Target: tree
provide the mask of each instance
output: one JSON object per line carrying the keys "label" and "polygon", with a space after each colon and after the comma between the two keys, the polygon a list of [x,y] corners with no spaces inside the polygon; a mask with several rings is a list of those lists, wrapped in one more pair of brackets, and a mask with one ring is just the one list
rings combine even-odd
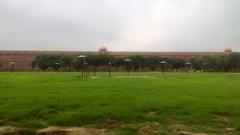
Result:
{"label": "tree", "polygon": [[34,59],[31,64],[33,68],[37,66],[42,70],[45,70],[49,68],[56,69],[56,63],[59,63],[60,61],[60,57],[58,56],[52,56],[43,55],[39,56],[36,56]]}
{"label": "tree", "polygon": [[144,63],[145,67],[147,67],[152,71],[154,71],[159,65],[160,60],[159,57],[147,57],[146,59],[145,57],[145,62]]}
{"label": "tree", "polygon": [[37,66],[36,60],[33,60],[31,63],[31,67],[34,68],[38,67]]}
{"label": "tree", "polygon": [[183,67],[185,67],[186,61],[186,60],[178,58],[172,58],[170,61],[171,67],[174,69],[179,69]]}
{"label": "tree", "polygon": [[[144,57],[140,55],[133,55],[126,57],[117,57],[117,58],[110,55],[98,54],[88,54],[86,60],[87,63],[88,61],[88,65],[93,67],[94,73],[98,67],[102,67],[109,66],[109,62],[111,62],[111,66],[116,66],[114,67],[118,68],[122,66],[128,66],[128,69],[134,69],[134,71],[136,71],[141,68],[146,67],[153,71],[159,66],[161,61],[166,61],[167,63],[165,67],[169,69],[171,68],[175,69],[179,69],[180,68],[185,67],[186,60],[178,58],[158,57]],[[217,71],[221,70],[222,71],[239,71],[240,69],[240,54],[238,53],[232,53],[228,55],[212,56],[202,56],[194,57],[189,61],[191,62],[194,69],[197,70]],[[33,68],[37,66],[41,69],[45,70],[49,68],[56,69],[57,68],[64,67],[62,68],[72,67],[75,69],[80,69],[86,66],[79,58],[71,56],[52,56],[43,55],[39,56],[36,56],[32,62],[31,64]],[[127,63],[123,61],[128,58],[132,61],[126,65]],[[59,65],[55,64],[59,62]]]}
{"label": "tree", "polygon": [[95,73],[96,75],[96,71],[97,67],[103,66],[101,67],[108,66],[109,62],[113,63],[114,65],[115,61],[115,58],[109,55],[104,55],[102,54],[98,55],[94,54],[91,54],[87,55],[87,60],[89,65],[92,66],[93,66],[94,75]]}
{"label": "tree", "polygon": [[119,67],[120,67],[125,65],[125,61],[124,63],[125,58],[123,57],[117,57],[119,58],[115,58],[114,64],[117,70]]}
{"label": "tree", "polygon": [[45,70],[49,67],[49,61],[48,56],[42,55],[44,56],[36,56],[33,61],[32,64],[33,67],[38,66],[40,69]]}
{"label": "tree", "polygon": [[233,53],[229,55],[228,58],[229,62],[228,60],[229,64],[228,62],[229,66],[230,68],[231,66],[231,69],[235,70],[239,68],[240,60],[240,54],[238,53]]}
{"label": "tree", "polygon": [[71,64],[73,60],[73,57],[71,56],[61,56],[59,62],[60,60],[60,65],[62,68],[66,68],[70,69],[71,68]]}
{"label": "tree", "polygon": [[201,57],[193,57],[190,61],[192,65],[192,67],[196,70],[201,70],[202,68],[203,58]]}
{"label": "tree", "polygon": [[131,67],[132,67],[134,71],[136,71],[141,68],[143,68],[144,58],[143,56],[139,55],[134,55],[127,57],[132,60],[131,63]]}
{"label": "tree", "polygon": [[56,65],[56,63],[60,64],[60,56],[48,56],[48,61],[49,67],[55,70],[59,69],[60,67],[60,65]]}
{"label": "tree", "polygon": [[74,57],[72,61],[71,60],[71,65],[74,69],[79,70],[79,69],[83,69],[84,65],[84,64],[78,57]]}

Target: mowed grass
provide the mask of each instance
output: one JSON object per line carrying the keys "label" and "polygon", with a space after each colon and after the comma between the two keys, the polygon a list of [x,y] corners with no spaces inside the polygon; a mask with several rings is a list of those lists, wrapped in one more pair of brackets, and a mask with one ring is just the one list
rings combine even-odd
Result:
{"label": "mowed grass", "polygon": [[[96,78],[91,78],[83,79],[79,78],[80,73],[45,72],[35,73],[6,73],[0,73],[0,125],[10,125],[22,127],[28,127],[39,128],[53,125],[64,126],[81,126],[94,124],[101,126],[105,120],[110,119],[120,121],[123,123],[140,123],[150,121],[158,122],[164,125],[166,125],[173,121],[190,125],[199,125],[219,127],[233,127],[240,131],[240,74],[220,73],[188,73],[166,73],[163,78],[160,73],[155,72],[149,73],[130,73],[131,78],[118,77],[121,76],[126,76],[126,73],[113,73],[111,78],[108,77],[108,73],[98,73]],[[226,122],[217,119],[217,117],[222,117],[230,119]],[[148,112],[154,112],[154,117],[147,117]],[[139,76],[143,78],[135,77]]]}

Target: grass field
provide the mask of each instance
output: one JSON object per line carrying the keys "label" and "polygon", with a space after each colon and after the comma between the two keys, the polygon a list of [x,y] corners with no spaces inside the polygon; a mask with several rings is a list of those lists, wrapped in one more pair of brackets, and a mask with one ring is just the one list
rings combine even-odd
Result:
{"label": "grass field", "polygon": [[187,127],[192,131],[197,131],[213,133],[223,132],[224,128],[234,128],[236,133],[239,133],[240,127],[240,74],[214,73],[190,73],[189,75],[185,73],[166,73],[163,78],[160,73],[130,73],[130,78],[124,77],[127,73],[113,73],[112,78],[108,78],[108,73],[98,73],[96,78],[91,78],[83,79],[79,78],[79,73],[65,73],[43,72],[41,73],[0,73],[0,125],[9,125],[21,127],[40,128],[54,125],[63,126],[82,126],[93,125],[97,127],[102,127],[106,126],[106,121],[112,120],[117,125],[126,125],[117,127],[118,134],[135,134],[139,125],[146,123],[156,123],[167,128],[174,124],[189,126]]}

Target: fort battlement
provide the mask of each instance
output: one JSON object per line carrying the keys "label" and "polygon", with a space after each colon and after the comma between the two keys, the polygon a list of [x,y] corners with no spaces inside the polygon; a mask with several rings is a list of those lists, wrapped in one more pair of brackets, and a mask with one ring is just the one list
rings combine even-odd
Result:
{"label": "fort battlement", "polygon": [[11,62],[15,62],[16,66],[15,65],[15,70],[22,71],[29,71],[33,70],[31,64],[32,60],[37,56],[42,55],[56,55],[60,56],[64,55],[69,56],[78,56],[82,54],[104,54],[111,55],[115,57],[122,57],[132,55],[141,55],[147,57],[153,56],[164,57],[171,57],[176,58],[189,59],[195,56],[214,56],[223,55],[233,52],[229,48],[222,52],[166,52],[140,51],[108,51],[104,46],[97,51],[38,51],[32,50],[34,51],[26,50],[16,50],[14,51],[10,50],[0,51],[0,69],[3,70],[10,70],[11,67],[9,63]]}

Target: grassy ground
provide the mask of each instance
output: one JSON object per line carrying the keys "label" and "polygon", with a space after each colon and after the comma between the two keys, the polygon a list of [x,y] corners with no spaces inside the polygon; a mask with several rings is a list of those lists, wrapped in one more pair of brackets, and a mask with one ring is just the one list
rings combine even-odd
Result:
{"label": "grassy ground", "polygon": [[126,125],[119,128],[119,134],[134,134],[137,129],[133,125],[148,123],[157,123],[164,127],[168,127],[172,124],[180,124],[189,126],[193,130],[197,130],[207,132],[218,132],[213,129],[234,128],[238,131],[240,130],[240,74],[206,73],[190,73],[189,75],[185,73],[166,73],[163,78],[160,73],[130,73],[131,78],[125,78],[126,73],[113,73],[112,78],[108,78],[108,73],[97,73],[98,78],[93,78],[83,79],[79,78],[79,73],[55,73],[0,73],[0,125],[10,125],[24,127],[39,128],[51,125],[68,126],[74,126],[95,125],[102,127],[106,121],[110,121],[113,125],[119,123]]}

